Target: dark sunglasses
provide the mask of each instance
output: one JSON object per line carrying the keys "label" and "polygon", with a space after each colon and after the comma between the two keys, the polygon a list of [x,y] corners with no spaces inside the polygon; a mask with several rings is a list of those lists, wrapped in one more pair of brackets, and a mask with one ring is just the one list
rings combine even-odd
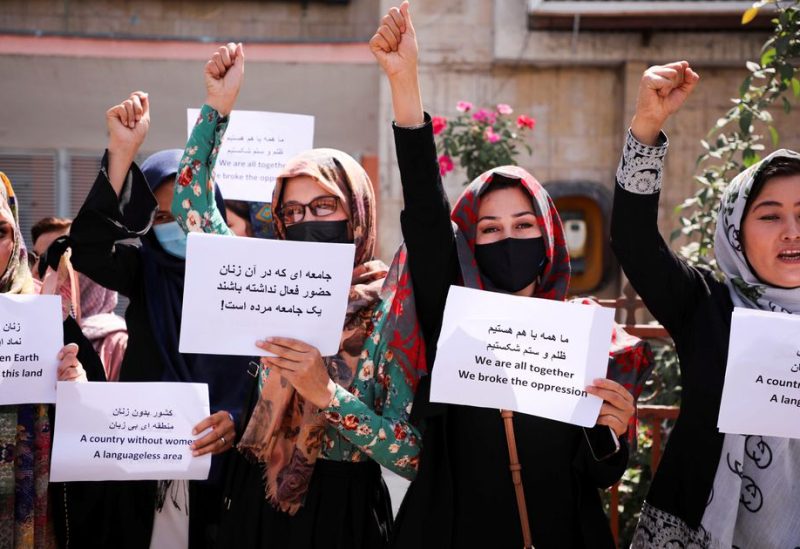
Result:
{"label": "dark sunglasses", "polygon": [[282,204],[275,212],[279,218],[285,225],[289,225],[301,222],[305,216],[306,209],[310,210],[315,217],[325,217],[333,214],[338,210],[339,204],[339,197],[331,195],[326,195],[317,197],[305,204],[293,201]]}

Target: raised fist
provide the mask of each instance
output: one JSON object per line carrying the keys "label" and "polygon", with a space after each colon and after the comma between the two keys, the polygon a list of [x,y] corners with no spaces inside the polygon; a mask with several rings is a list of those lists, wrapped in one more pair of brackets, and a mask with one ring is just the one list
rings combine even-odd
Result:
{"label": "raised fist", "polygon": [[692,92],[699,80],[699,75],[691,69],[687,61],[680,61],[661,66],[653,66],[646,70],[641,79],[638,93],[635,118],[641,123],[657,126],[657,132],[666,120],[680,108]]}
{"label": "raised fist", "polygon": [[379,27],[369,43],[370,49],[383,70],[390,79],[396,76],[408,74],[416,75],[418,56],[418,49],[416,35],[409,11],[409,4],[407,0],[398,8],[393,6],[382,19]]}
{"label": "raised fist", "polygon": [[218,111],[222,116],[226,116],[232,111],[244,78],[244,52],[242,44],[229,43],[221,47],[214,53],[206,64],[204,72],[207,92],[206,104]]}
{"label": "raised fist", "polygon": [[136,91],[131,94],[129,98],[121,103],[110,108],[106,113],[106,122],[109,133],[110,149],[131,151],[134,155],[144,141],[149,129],[150,121],[149,101],[148,94],[142,91]]}

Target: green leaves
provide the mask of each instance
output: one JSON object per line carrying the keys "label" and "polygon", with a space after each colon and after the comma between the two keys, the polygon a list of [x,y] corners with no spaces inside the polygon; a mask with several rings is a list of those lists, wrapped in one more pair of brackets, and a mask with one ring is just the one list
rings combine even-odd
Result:
{"label": "green leaves", "polygon": [[[758,162],[765,147],[762,141],[763,127],[768,132],[773,148],[778,146],[781,137],[774,125],[773,114],[790,115],[793,106],[788,97],[800,98],[800,80],[796,75],[800,58],[800,0],[793,0],[779,4],[773,0],[762,0],[745,12],[742,23],[746,24],[756,17],[760,8],[767,4],[776,4],[776,14],[773,31],[762,47],[759,63],[748,61],[746,67],[749,73],[738,88],[739,96],[733,99],[734,106],[716,122],[706,138],[701,143],[705,152],[697,159],[698,175],[694,178],[698,187],[694,195],[683,202],[678,208],[682,212],[681,227],[672,233],[672,240],[687,236],[688,244],[682,247],[681,253],[690,263],[703,265],[714,269],[716,264],[713,254],[713,240],[717,213],[722,195],[729,181],[744,169]],[[783,107],[776,113],[769,111],[777,102]]]}

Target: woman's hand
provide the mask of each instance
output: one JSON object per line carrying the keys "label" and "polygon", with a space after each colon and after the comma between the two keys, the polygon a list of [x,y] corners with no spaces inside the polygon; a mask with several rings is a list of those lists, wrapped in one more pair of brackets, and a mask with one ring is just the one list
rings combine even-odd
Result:
{"label": "woman's hand", "polygon": [[379,27],[369,43],[372,52],[382,69],[389,78],[417,76],[418,49],[415,32],[409,12],[409,4],[406,0],[399,8],[393,6],[382,19]]}
{"label": "woman's hand", "polygon": [[196,441],[190,447],[192,454],[195,457],[210,453],[214,455],[224,452],[231,448],[235,439],[235,426],[231,414],[226,411],[218,411],[197,424],[193,430],[193,435],[197,435],[212,427],[212,430]]}
{"label": "woman's hand", "polygon": [[653,66],[647,69],[643,75],[640,83],[635,114],[631,124],[631,130],[637,140],[648,145],[655,145],[659,134],[664,123],[671,115],[677,112],[692,92],[701,77],[691,69],[688,62],[680,61],[661,66]]}
{"label": "woman's hand", "polygon": [[279,374],[286,378],[300,395],[320,409],[324,409],[328,407],[334,395],[336,386],[327,373],[327,369],[317,348],[295,339],[274,337],[257,343],[258,347],[275,355],[274,357],[262,357],[261,361],[267,367],[274,368],[273,374]]}
{"label": "woman's hand", "polygon": [[617,382],[607,379],[601,378],[594,380],[594,384],[586,388],[587,392],[600,398],[604,401],[601,407],[597,424],[609,426],[620,437],[627,431],[629,422],[635,411],[634,399],[630,392]]}
{"label": "woman's hand", "polygon": [[119,196],[130,167],[146,137],[150,127],[150,110],[148,93],[141,91],[136,91],[131,94],[128,99],[119,104],[112,107],[106,112],[106,123],[109,135],[108,154],[108,175],[113,188]]}
{"label": "woman's hand", "polygon": [[62,348],[58,355],[60,361],[57,372],[57,377],[58,381],[67,381],[84,382],[88,381],[86,373],[77,357],[79,347],[76,343],[71,343]]}
{"label": "woman's hand", "polygon": [[370,49],[389,80],[391,88],[396,123],[401,126],[415,126],[423,123],[424,117],[418,79],[418,47],[415,32],[409,11],[409,4],[407,0],[398,8],[393,6],[381,20],[381,24],[369,43]]}
{"label": "woman's hand", "polygon": [[214,53],[206,64],[204,73],[207,95],[205,103],[212,107],[223,116],[227,116],[232,111],[244,79],[244,53],[242,44],[229,43],[221,47]]}

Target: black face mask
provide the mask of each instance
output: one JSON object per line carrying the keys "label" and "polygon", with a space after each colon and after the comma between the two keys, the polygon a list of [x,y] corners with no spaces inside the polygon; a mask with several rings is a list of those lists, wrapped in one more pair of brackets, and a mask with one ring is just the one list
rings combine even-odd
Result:
{"label": "black face mask", "polygon": [[543,270],[547,260],[543,237],[521,239],[515,238],[506,238],[495,243],[475,245],[475,257],[481,273],[489,279],[494,286],[501,290],[511,293],[521,290],[536,280]]}
{"label": "black face mask", "polygon": [[348,225],[348,221],[343,220],[341,221],[310,221],[297,223],[285,227],[286,240],[295,241],[322,242],[327,243],[351,243],[354,241],[349,236]]}

